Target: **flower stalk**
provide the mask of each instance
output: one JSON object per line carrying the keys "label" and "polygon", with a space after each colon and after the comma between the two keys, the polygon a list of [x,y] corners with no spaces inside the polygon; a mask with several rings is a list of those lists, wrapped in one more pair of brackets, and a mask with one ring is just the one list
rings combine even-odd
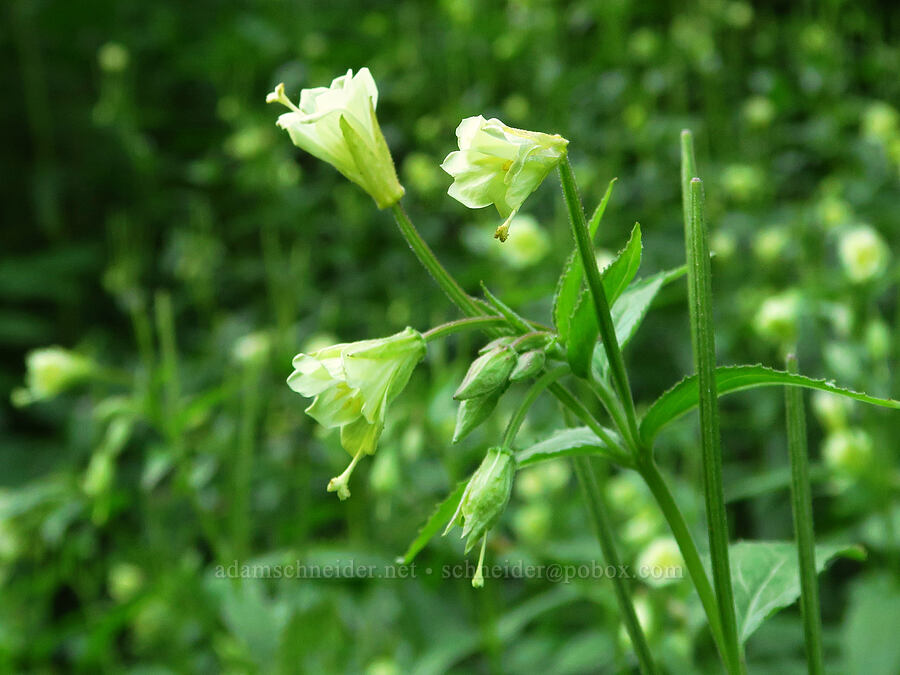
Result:
{"label": "flower stalk", "polygon": [[[801,591],[800,605],[803,620],[808,668],[810,675],[821,675],[824,671],[821,616],[820,615],[815,557],[815,542],[807,449],[806,424],[802,392],[799,388],[787,387],[785,393],[788,444],[791,467],[791,498],[794,529],[797,540],[798,561],[800,573]],[[794,373],[798,372],[798,359],[792,354],[787,357],[787,371]]]}
{"label": "flower stalk", "polygon": [[738,640],[729,559],[729,538],[722,477],[722,457],[717,390],[715,375],[715,341],[712,317],[711,276],[706,228],[702,182],[696,177],[690,180],[691,214],[687,241],[688,263],[688,281],[691,333],[695,365],[700,391],[699,404],[704,491],[713,579],[726,649],[726,662],[731,673],[743,672],[740,644]]}
{"label": "flower stalk", "polygon": [[577,186],[570,162],[567,156],[557,166],[573,233],[595,309],[602,342],[609,362],[614,386],[624,408],[627,426],[621,431],[629,438],[633,452],[638,452],[640,442],[635,409],[622,353],[617,340],[608,302],[598,267],[591,237],[578,192]]}

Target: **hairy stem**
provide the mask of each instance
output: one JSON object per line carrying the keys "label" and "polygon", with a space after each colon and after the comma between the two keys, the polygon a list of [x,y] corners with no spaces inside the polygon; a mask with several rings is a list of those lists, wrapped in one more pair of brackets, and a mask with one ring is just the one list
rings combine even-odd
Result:
{"label": "hairy stem", "polygon": [[715,340],[712,316],[711,274],[708,251],[702,183],[698,177],[690,181],[691,197],[691,217],[687,241],[689,306],[692,342],[699,389],[699,404],[704,491],[713,579],[726,646],[729,671],[737,673],[742,671],[740,645],[738,640],[729,559],[729,537],[722,476],[722,458],[716,376]]}
{"label": "hairy stem", "polygon": [[508,326],[508,322],[505,318],[497,316],[476,316],[455,320],[435,327],[421,334],[427,343],[447,336],[456,333],[466,331],[466,330]]}
{"label": "hairy stem", "polygon": [[684,517],[657,466],[650,458],[639,465],[638,471],[645,481],[662,512],[678,545],[690,578],[697,592],[706,615],[710,630],[723,662],[728,663],[727,650],[715,595],[697,548]]}
{"label": "hairy stem", "polygon": [[[603,494],[597,481],[593,464],[590,457],[574,457],[573,462],[576,476],[588,507],[588,512],[606,564],[618,569],[621,564],[617,551],[613,528],[608,513]],[[642,673],[649,674],[658,672],[653,660],[642,628],[638,620],[631,597],[628,581],[625,577],[615,574],[612,578],[616,599]]]}
{"label": "hairy stem", "polygon": [[[799,388],[787,387],[785,393],[788,442],[791,466],[791,493],[793,520],[797,546],[801,585],[801,610],[804,627],[808,672],[812,675],[821,675],[824,671],[821,621],[815,560],[815,542],[807,450],[806,425],[802,392]],[[790,354],[787,358],[787,370],[794,373],[798,371],[797,357]]]}
{"label": "hairy stem", "polygon": [[585,217],[571,165],[567,157],[557,165],[574,237],[593,302],[601,337],[610,367],[613,383],[624,408],[628,427],[622,430],[630,439],[633,451],[637,452],[639,439],[635,409],[621,350],[617,340],[608,302],[596,260],[592,240]]}
{"label": "hairy stem", "polygon": [[478,305],[461,287],[437,259],[428,245],[421,236],[407,215],[401,204],[398,202],[391,207],[398,226],[405,239],[419,260],[454,304],[465,314],[469,316],[477,316],[485,314]]}
{"label": "hairy stem", "polygon": [[565,366],[560,366],[551,370],[546,371],[541,377],[536,380],[529,390],[510,420],[506,428],[501,444],[504,448],[510,448],[529,410],[541,393],[554,382],[568,373],[569,369]]}

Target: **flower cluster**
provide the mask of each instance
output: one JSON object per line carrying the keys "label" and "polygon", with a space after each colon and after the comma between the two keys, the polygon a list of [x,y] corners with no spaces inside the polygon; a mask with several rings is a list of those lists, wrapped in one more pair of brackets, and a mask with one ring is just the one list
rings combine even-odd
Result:
{"label": "flower cluster", "polygon": [[340,428],[342,446],[354,458],[344,472],[330,481],[327,491],[337,493],[342,500],[350,496],[348,482],[355,465],[363,455],[374,453],[383,428],[386,409],[405,387],[416,365],[424,358],[426,351],[425,339],[417,331],[408,328],[401,332],[386,338],[333,345],[308,354],[300,353],[293,360],[294,371],[286,380],[291,389],[314,400],[305,412],[326,428]]}

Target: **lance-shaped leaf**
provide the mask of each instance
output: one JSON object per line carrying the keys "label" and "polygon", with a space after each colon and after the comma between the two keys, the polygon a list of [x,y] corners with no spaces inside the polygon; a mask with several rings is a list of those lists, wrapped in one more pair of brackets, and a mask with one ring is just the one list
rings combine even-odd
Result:
{"label": "lance-shaped leaf", "polygon": [[[724,366],[716,368],[716,381],[719,396],[738,391],[759,387],[776,385],[797,386],[826,391],[869,404],[896,409],[900,409],[900,401],[879,398],[840,387],[824,379],[815,379],[774,369],[760,365],[742,365],[738,366]],[[698,406],[698,389],[696,376],[689,376],[667,391],[654,402],[643,417],[640,426],[641,437],[646,443],[650,443],[664,426]]]}
{"label": "lance-shaped leaf", "polygon": [[[554,323],[564,343],[569,335],[569,321],[582,288],[583,277],[584,273],[577,251],[573,251],[566,263],[558,283],[553,305],[553,313]],[[603,198],[594,213],[589,224],[589,231],[592,238],[595,234],[607,207],[616,179],[610,180],[610,182]]]}
{"label": "lance-shaped leaf", "polygon": [[456,512],[468,481],[460,481],[456,487],[442,502],[438,504],[404,554],[397,562],[408,565],[433,537],[438,534]]}
{"label": "lance-shaped leaf", "polygon": [[[579,294],[568,322],[568,337],[561,336],[567,348],[567,358],[575,374],[585,378],[587,374],[599,333],[596,311],[588,290],[584,288]],[[641,260],[641,233],[639,224],[635,224],[628,242],[623,250],[617,256],[602,272],[601,278],[608,303],[614,308],[617,300],[632,281],[638,270]]]}
{"label": "lance-shaped leaf", "polygon": [[[617,448],[611,447],[587,427],[576,427],[557,431],[548,438],[517,453],[517,463],[520,469],[534,464],[559,458],[578,455],[599,455],[620,463],[627,463],[627,457]],[[618,438],[614,431],[607,429],[607,433],[613,438]]]}

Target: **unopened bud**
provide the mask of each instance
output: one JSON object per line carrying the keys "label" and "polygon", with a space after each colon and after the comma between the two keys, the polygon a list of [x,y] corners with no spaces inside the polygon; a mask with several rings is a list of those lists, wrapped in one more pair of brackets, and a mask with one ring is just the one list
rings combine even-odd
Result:
{"label": "unopened bud", "polygon": [[506,385],[510,374],[514,367],[517,359],[514,351],[505,347],[500,347],[482,355],[472,363],[463,381],[454,394],[453,399],[463,400],[487,394],[502,388]]}
{"label": "unopened bud", "polygon": [[516,468],[515,459],[512,452],[506,448],[494,447],[489,449],[481,464],[469,480],[456,512],[448,524],[444,534],[456,525],[462,525],[462,537],[467,539],[465,550],[467,554],[496,523],[508,503],[513,483]]}

